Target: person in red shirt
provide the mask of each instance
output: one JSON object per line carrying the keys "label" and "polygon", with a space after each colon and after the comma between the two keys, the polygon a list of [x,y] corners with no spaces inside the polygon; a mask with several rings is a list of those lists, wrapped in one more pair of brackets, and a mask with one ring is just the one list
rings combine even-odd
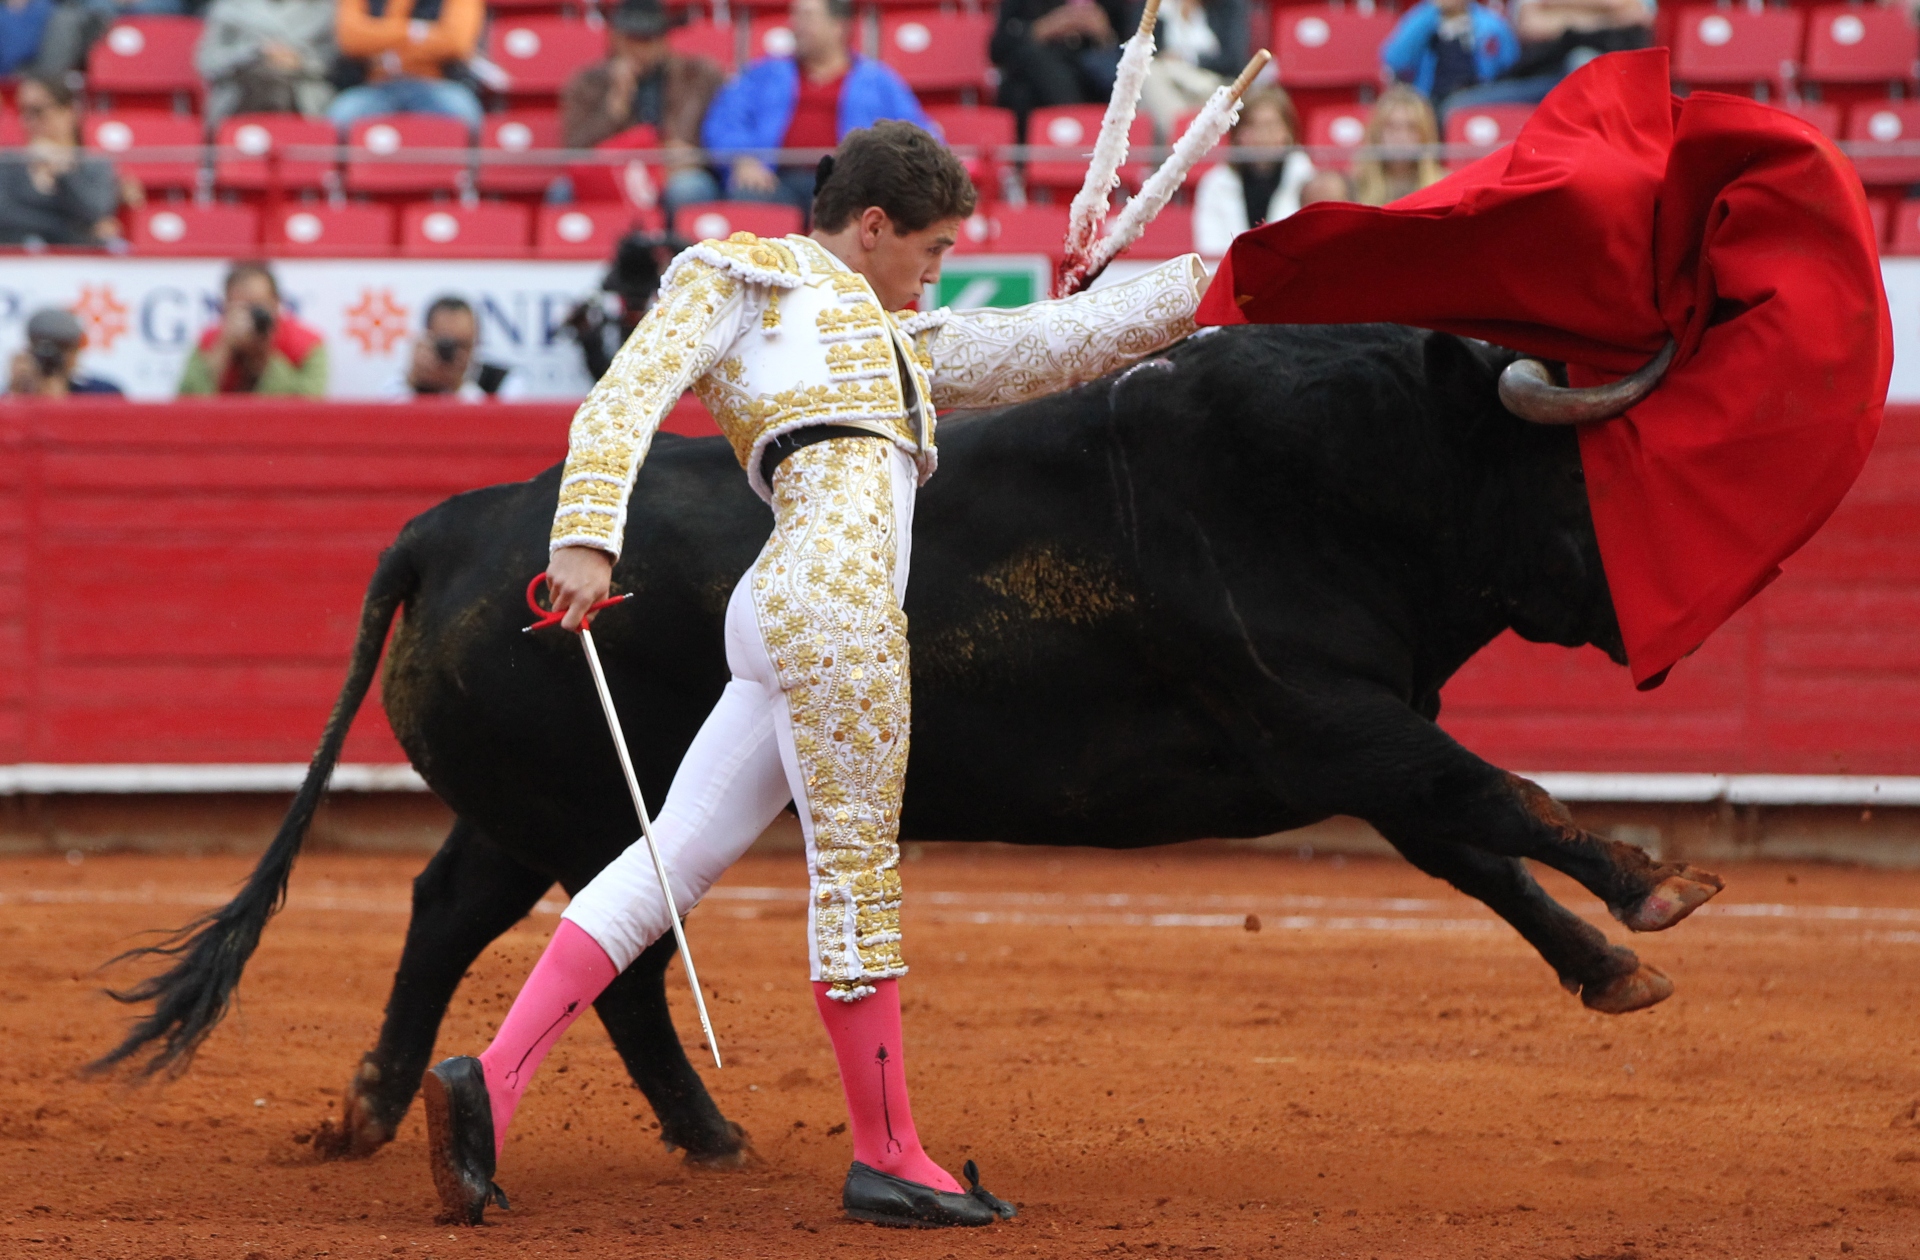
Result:
{"label": "person in red shirt", "polygon": [[[853,14],[852,0],[793,0],[789,14],[793,56],[768,56],[749,65],[716,96],[702,128],[702,139],[707,150],[731,156],[726,192],[733,199],[787,202],[806,212],[811,208],[817,151],[831,151],[851,131],[889,118],[932,129],[911,90],[890,67],[852,52]],[[771,150],[816,150],[815,156],[782,163]]]}

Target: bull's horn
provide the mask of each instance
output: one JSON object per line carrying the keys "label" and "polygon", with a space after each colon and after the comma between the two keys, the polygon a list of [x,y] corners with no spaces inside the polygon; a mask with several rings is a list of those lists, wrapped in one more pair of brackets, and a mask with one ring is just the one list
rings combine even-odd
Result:
{"label": "bull's horn", "polygon": [[1536,359],[1522,358],[1509,365],[1499,377],[1499,396],[1506,409],[1520,418],[1539,424],[1568,425],[1603,420],[1618,416],[1644,400],[1660,382],[1675,356],[1676,344],[1672,340],[1644,367],[1607,385],[1578,388],[1556,386],[1547,367]]}

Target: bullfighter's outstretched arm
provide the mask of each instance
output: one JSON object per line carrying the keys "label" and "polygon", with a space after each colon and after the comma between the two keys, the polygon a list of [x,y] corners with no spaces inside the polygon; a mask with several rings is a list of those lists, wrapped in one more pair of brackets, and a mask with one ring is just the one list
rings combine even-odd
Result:
{"label": "bullfighter's outstretched arm", "polygon": [[691,383],[715,365],[738,338],[750,285],[688,251],[667,274],[658,298],[573,417],[550,547],[587,546],[618,556],[622,545],[629,491],[658,427]]}
{"label": "bullfighter's outstretched arm", "polygon": [[1094,379],[1119,366],[1156,351],[1195,331],[1194,313],[1209,278],[1197,255],[1186,255],[1126,281],[1069,297],[1010,309],[939,310],[901,320],[914,335],[924,363],[930,362],[935,406],[941,409],[1001,406],[1056,392]]}

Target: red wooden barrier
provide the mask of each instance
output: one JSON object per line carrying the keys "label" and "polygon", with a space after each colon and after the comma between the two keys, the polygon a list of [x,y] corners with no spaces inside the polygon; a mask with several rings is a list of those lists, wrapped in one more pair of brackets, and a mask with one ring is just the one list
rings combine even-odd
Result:
{"label": "red wooden barrier", "polygon": [[[406,520],[456,492],[533,475],[564,457],[570,404],[356,404],[218,399],[187,404],[147,405],[78,401],[0,406],[0,763],[197,763],[302,762],[310,756],[338,688],[364,588],[379,554]],[[376,704],[368,702],[344,752],[349,762],[405,761]],[[667,425],[681,432],[714,431],[702,408],[689,400]]]}
{"label": "red wooden barrier", "polygon": [[[364,587],[378,554],[405,520],[458,490],[530,476],[564,455],[566,405],[352,405],[218,400],[166,406],[84,403],[0,406],[0,764],[300,762],[309,757],[338,687]],[[1920,407],[1891,412],[1878,448],[1854,494],[1775,586],[1648,696],[1591,648],[1575,652],[1505,639],[1472,662],[1447,690],[1443,725],[1498,764],[1524,769],[1920,774]],[[347,761],[385,763],[403,760],[375,704],[368,704],[347,746]],[[669,427],[711,432],[706,416],[691,405]]]}

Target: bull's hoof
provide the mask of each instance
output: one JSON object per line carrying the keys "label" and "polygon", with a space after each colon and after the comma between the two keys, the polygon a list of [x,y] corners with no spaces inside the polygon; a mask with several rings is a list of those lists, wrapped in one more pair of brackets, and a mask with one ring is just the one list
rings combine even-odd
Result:
{"label": "bull's hoof", "polygon": [[395,1138],[395,1126],[378,1115],[372,1091],[380,1082],[380,1072],[369,1056],[356,1071],[345,1093],[342,1113],[338,1120],[331,1118],[322,1121],[311,1134],[315,1156],[322,1161],[364,1159],[371,1156]]}
{"label": "bull's hoof", "polygon": [[[683,1161],[687,1166],[698,1169],[716,1171],[739,1171],[758,1166],[761,1162],[746,1131],[736,1123],[727,1121],[729,1140],[713,1147],[702,1149],[687,1146]],[[669,1142],[669,1147],[682,1144]]]}
{"label": "bull's hoof", "polygon": [[1598,988],[1587,986],[1581,993],[1582,1003],[1590,1009],[1607,1014],[1621,1014],[1653,1006],[1671,996],[1674,990],[1673,982],[1660,971],[1642,963],[1634,972],[1617,977]]}
{"label": "bull's hoof", "polygon": [[1722,890],[1724,885],[1720,877],[1683,864],[1676,873],[1668,876],[1635,906],[1616,914],[1622,923],[1634,932],[1660,931],[1674,926]]}
{"label": "bull's hoof", "polygon": [[490,1102],[480,1062],[468,1055],[449,1058],[429,1069],[422,1087],[428,1125],[428,1152],[431,1175],[443,1210],[435,1219],[438,1223],[480,1225],[489,1203],[508,1209],[507,1196],[492,1179],[495,1168],[494,1133]]}

